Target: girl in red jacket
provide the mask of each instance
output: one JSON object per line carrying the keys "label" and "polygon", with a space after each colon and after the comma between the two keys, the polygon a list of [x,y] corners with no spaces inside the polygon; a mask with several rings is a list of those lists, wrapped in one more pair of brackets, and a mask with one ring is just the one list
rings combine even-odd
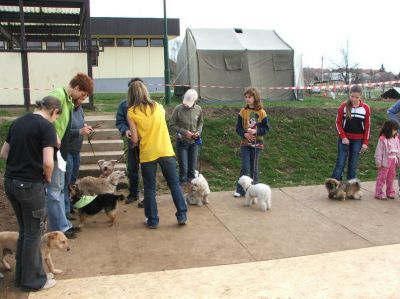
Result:
{"label": "girl in red jacket", "polygon": [[348,157],[347,181],[356,177],[359,154],[365,152],[368,148],[368,143],[370,135],[370,107],[362,101],[362,88],[359,86],[352,86],[350,90],[349,100],[341,104],[338,110],[336,121],[336,126],[339,137],[338,142],[338,154],[335,167],[331,177],[341,181],[342,179],[346,161]]}

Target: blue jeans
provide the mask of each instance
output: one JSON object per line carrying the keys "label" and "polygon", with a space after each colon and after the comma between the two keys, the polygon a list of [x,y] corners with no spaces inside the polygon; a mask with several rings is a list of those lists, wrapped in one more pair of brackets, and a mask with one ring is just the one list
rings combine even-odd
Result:
{"label": "blue jeans", "polygon": [[144,210],[148,225],[158,225],[159,221],[156,198],[156,178],[157,166],[159,163],[164,177],[170,190],[177,212],[175,214],[178,221],[185,220],[187,219],[187,207],[181,189],[180,189],[178,177],[176,173],[176,161],[175,157],[161,157],[154,161],[141,163],[141,168],[144,187]]}
{"label": "blue jeans", "polygon": [[180,140],[178,139],[176,143],[177,155],[179,167],[179,182],[184,183],[190,181],[195,177],[195,172],[197,164],[198,150],[199,146],[195,143],[191,144],[184,140]]}
{"label": "blue jeans", "polygon": [[65,232],[72,227],[72,224],[67,220],[65,212],[64,194],[65,178],[65,173],[58,168],[58,164],[55,160],[54,165],[54,169],[52,174],[51,183],[47,185],[47,203],[48,225],[48,231],[60,231]]}
{"label": "blue jeans", "polygon": [[139,170],[139,149],[136,145],[136,147],[132,147],[131,143],[127,143],[128,148],[128,152],[127,150],[128,157],[128,161],[127,166],[129,182],[129,196],[136,197],[140,196],[139,195],[139,174],[138,176]]}
{"label": "blue jeans", "polygon": [[69,192],[68,187],[71,183],[75,183],[78,178],[79,174],[80,160],[80,153],[74,154],[76,153],[68,153],[67,158],[67,162],[65,175],[64,194],[64,198],[66,215],[69,215],[71,208]]}
{"label": "blue jeans", "polygon": [[[257,184],[259,175],[258,164],[260,149],[258,148],[253,147],[249,146],[242,146],[240,147],[241,155],[241,165],[240,176],[246,175],[251,177],[253,180],[253,184]],[[245,191],[237,182],[236,191],[237,192],[243,196],[245,195]]]}
{"label": "blue jeans", "polygon": [[33,291],[41,289],[47,281],[46,273],[43,268],[40,246],[41,240],[41,234],[44,229],[44,219],[46,215],[45,199],[45,195],[43,183],[34,183],[13,179],[5,178],[5,191],[15,213],[19,227],[19,236],[17,244],[16,257],[16,269],[15,273],[16,281],[16,286],[27,291]]}
{"label": "blue jeans", "polygon": [[355,178],[357,174],[357,168],[359,157],[359,153],[362,147],[363,140],[348,140],[351,142],[347,145],[343,144],[341,139],[339,137],[338,144],[338,154],[335,167],[331,177],[336,179],[340,181],[343,179],[343,174],[347,158],[348,158],[348,162],[347,179],[349,180]]}

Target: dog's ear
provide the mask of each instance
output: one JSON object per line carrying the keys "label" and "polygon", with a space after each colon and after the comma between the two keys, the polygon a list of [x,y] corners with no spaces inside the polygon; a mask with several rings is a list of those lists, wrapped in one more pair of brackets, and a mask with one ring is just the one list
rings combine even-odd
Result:
{"label": "dog's ear", "polygon": [[55,231],[51,232],[50,231],[47,235],[48,239],[56,239],[57,237],[57,232]]}
{"label": "dog's ear", "polygon": [[101,166],[101,165],[106,161],[102,159],[100,161],[99,159],[97,163],[100,168]]}
{"label": "dog's ear", "polygon": [[111,164],[114,166],[117,162],[119,160],[110,160]]}

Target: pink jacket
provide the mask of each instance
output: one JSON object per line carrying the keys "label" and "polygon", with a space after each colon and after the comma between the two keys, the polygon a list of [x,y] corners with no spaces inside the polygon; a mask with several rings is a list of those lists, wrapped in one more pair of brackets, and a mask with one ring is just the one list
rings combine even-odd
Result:
{"label": "pink jacket", "polygon": [[[375,154],[375,159],[376,163],[380,163],[383,167],[388,167],[389,144],[389,140],[384,136],[380,136],[379,139],[376,149]],[[398,166],[399,165],[400,157],[400,142],[399,137],[395,138],[395,145],[397,148],[398,153],[397,156],[397,161],[396,165]]]}

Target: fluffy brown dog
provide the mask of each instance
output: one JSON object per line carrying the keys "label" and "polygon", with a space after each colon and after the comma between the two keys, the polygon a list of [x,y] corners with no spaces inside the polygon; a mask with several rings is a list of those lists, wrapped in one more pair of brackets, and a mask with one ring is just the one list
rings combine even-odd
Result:
{"label": "fluffy brown dog", "polygon": [[125,177],[124,171],[114,171],[106,178],[99,178],[91,176],[87,176],[77,180],[76,184],[81,191],[82,191],[84,195],[95,195],[107,193],[115,193],[117,186],[121,179]]}
{"label": "fluffy brown dog", "polygon": [[352,179],[348,181],[344,181],[340,182],[332,178],[328,178],[325,182],[325,186],[328,191],[328,197],[331,199],[340,199],[338,200],[355,199],[360,200],[363,194],[361,190],[360,181],[357,179]]}
{"label": "fluffy brown dog", "polygon": [[98,160],[98,162],[97,163],[101,171],[100,179],[101,178],[107,178],[114,170],[115,165],[117,162],[117,160]]}
{"label": "fluffy brown dog", "polygon": [[[62,231],[55,231],[53,232],[49,232],[43,235],[41,239],[41,251],[42,257],[50,272],[54,274],[59,274],[63,272],[62,270],[56,269],[54,267],[51,256],[51,251],[55,249],[62,251],[69,251],[68,240]],[[11,267],[6,260],[5,257],[8,254],[12,254],[16,252],[17,243],[19,235],[19,232],[6,231],[4,232],[0,232],[0,254],[2,254],[2,263],[5,268],[10,271]],[[4,277],[1,273],[0,277]]]}

